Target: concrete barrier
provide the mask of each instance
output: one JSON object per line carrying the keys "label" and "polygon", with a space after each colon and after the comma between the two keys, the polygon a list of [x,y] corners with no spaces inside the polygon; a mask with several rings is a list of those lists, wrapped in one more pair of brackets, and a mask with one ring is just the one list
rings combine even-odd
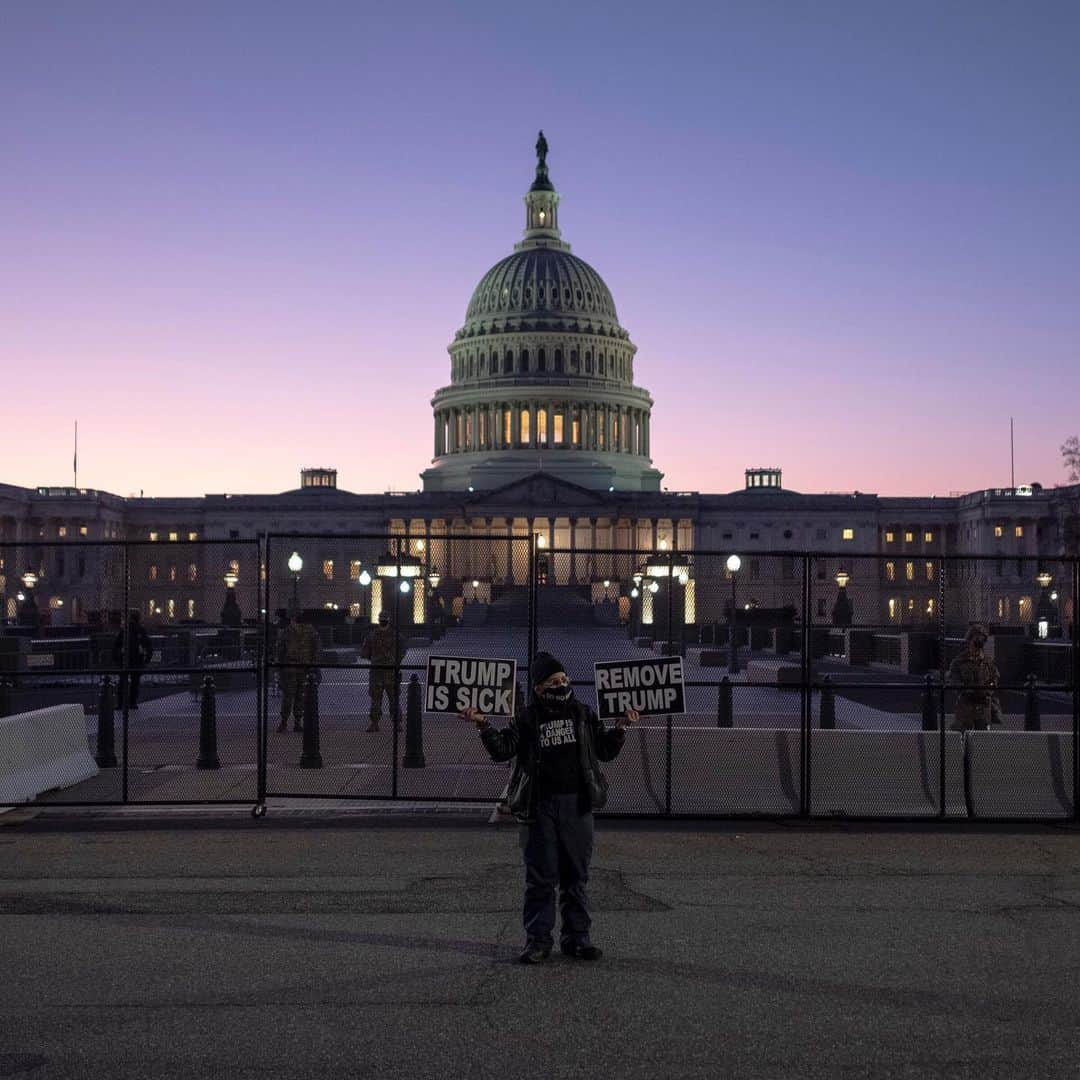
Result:
{"label": "concrete barrier", "polygon": [[[817,730],[811,731],[811,813],[832,816],[932,816],[938,814],[940,797],[940,735],[936,732]],[[963,768],[964,743],[961,733],[946,732],[946,814],[965,815]]]}
{"label": "concrete barrier", "polygon": [[973,815],[984,817],[1034,818],[1069,817],[1074,813],[1073,790],[1073,738],[1071,733],[1011,731],[971,731],[967,735],[970,804]]}
{"label": "concrete barrier", "polygon": [[84,709],[80,705],[64,704],[0,718],[0,805],[31,801],[43,792],[77,784],[97,774],[98,768],[91,753],[86,732]]}

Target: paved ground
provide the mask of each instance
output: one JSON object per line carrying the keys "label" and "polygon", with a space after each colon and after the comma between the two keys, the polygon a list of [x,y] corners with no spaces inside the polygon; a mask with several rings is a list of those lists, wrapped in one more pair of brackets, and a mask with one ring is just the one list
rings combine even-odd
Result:
{"label": "paved ground", "polygon": [[1080,832],[1045,827],[1016,830],[977,826],[705,825],[605,822],[599,826],[592,888],[596,940],[608,954],[593,967],[558,959],[537,970],[515,965],[522,875],[514,827],[486,825],[486,813],[328,816],[272,810],[260,823],[241,813],[34,817],[24,810],[0,817],[0,951],[4,1004],[0,1017],[0,1076],[58,1078],[345,1077],[865,1077],[1076,1077],[1080,1071],[1080,917]]}

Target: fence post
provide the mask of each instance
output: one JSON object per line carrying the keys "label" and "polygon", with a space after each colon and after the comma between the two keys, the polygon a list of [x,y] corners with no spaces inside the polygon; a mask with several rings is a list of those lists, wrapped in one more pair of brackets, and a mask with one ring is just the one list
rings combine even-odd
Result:
{"label": "fence post", "polygon": [[1041,731],[1040,709],[1038,697],[1037,680],[1035,674],[1029,674],[1025,682],[1025,706],[1024,731]]}
{"label": "fence post", "polygon": [[217,748],[216,710],[216,690],[213,678],[209,673],[203,680],[200,714],[200,727],[199,754],[197,762],[197,769],[220,769]]}
{"label": "fence post", "polygon": [[96,751],[96,762],[100,768],[114,768],[118,765],[115,750],[114,709],[114,702],[111,676],[105,675],[102,680],[98,704],[98,713]]}
{"label": "fence post", "polygon": [[938,717],[937,696],[935,692],[935,686],[932,674],[928,672],[925,676],[921,699],[922,731],[936,731],[938,727]]}
{"label": "fence post", "polygon": [[835,694],[831,682],[831,677],[827,675],[823,679],[820,696],[819,715],[819,725],[821,729],[835,729],[836,725],[835,702]]}
{"label": "fence post", "polygon": [[718,686],[717,713],[717,727],[733,727],[733,693],[731,679],[725,675],[721,680]]}
{"label": "fence post", "polygon": [[319,742],[319,721],[318,688],[315,673],[310,673],[305,677],[304,690],[303,738],[300,768],[323,768]]}
{"label": "fence post", "polygon": [[410,677],[407,691],[406,714],[405,749],[402,765],[406,768],[425,768],[423,748],[422,711],[421,686],[415,671]]}

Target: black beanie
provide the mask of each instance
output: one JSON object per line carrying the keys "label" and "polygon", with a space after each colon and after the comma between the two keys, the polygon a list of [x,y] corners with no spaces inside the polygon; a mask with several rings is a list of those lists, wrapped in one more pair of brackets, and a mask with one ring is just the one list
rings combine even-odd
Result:
{"label": "black beanie", "polygon": [[539,652],[534,658],[530,666],[530,677],[531,685],[535,686],[543,682],[555,674],[561,672],[565,673],[565,669],[562,663],[546,652]]}

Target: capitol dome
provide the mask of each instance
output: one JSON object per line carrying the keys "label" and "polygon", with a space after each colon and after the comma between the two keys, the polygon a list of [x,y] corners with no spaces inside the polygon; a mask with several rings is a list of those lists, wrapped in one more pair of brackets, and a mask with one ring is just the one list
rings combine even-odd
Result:
{"label": "capitol dome", "polygon": [[650,466],[649,432],[652,398],[632,381],[635,347],[619,322],[612,294],[600,275],[563,241],[558,222],[560,198],[547,175],[547,142],[540,133],[535,180],[525,197],[526,225],[523,239],[480,279],[467,306],[465,320],[448,348],[451,359],[451,384],[437,391],[432,401],[435,417],[434,459],[423,475],[425,490],[484,490],[542,470],[593,489],[658,490],[661,474]]}

